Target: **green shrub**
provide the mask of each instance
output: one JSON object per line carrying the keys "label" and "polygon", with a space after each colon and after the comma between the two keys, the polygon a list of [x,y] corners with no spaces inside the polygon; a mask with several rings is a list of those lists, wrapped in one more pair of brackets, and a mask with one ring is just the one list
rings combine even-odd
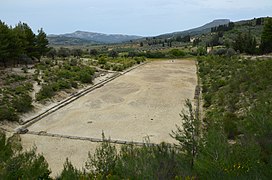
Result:
{"label": "green shrub", "polygon": [[53,97],[55,94],[55,93],[51,84],[46,85],[48,84],[44,85],[43,85],[41,89],[37,94],[36,96],[36,100],[39,101],[49,98]]}
{"label": "green shrub", "polygon": [[57,83],[58,85],[58,89],[61,89],[59,90],[64,89],[70,89],[72,87],[70,82],[66,80],[61,80],[63,79],[59,80]]}
{"label": "green shrub", "polygon": [[64,180],[72,180],[81,179],[81,176],[83,180],[84,178],[83,173],[82,173],[71,164],[72,163],[67,160],[69,159],[66,159],[64,166],[63,164],[63,169],[60,175],[57,179]]}
{"label": "green shrub", "polygon": [[3,120],[12,121],[18,121],[19,119],[19,118],[14,108],[7,105],[1,105],[0,108],[0,121],[5,121]]}
{"label": "green shrub", "polygon": [[207,108],[208,107],[211,105],[212,101],[212,95],[207,93],[208,94],[204,94],[204,103],[203,107]]}
{"label": "green shrub", "polygon": [[235,114],[231,113],[228,113],[222,117],[223,121],[224,129],[226,134],[229,139],[233,139],[238,135],[238,131],[237,124],[239,121],[239,120]]}
{"label": "green shrub", "polygon": [[100,57],[98,60],[98,64],[106,64],[107,62],[106,58],[104,57]]}
{"label": "green shrub", "polygon": [[20,96],[19,96],[14,99],[13,98],[12,105],[17,111],[17,112],[24,113],[30,111],[33,107],[32,103],[32,99],[29,95],[25,94]]}
{"label": "green shrub", "polygon": [[80,71],[79,77],[79,81],[83,83],[92,83],[92,81],[93,77],[91,73],[90,75],[90,73],[86,71],[82,71],[81,73]]}
{"label": "green shrub", "polygon": [[71,87],[76,88],[78,88],[78,83],[74,81],[72,81],[70,82],[71,86]]}
{"label": "green shrub", "polygon": [[22,76],[14,74],[10,74],[12,75],[8,75],[5,80],[5,84],[9,85],[10,84],[15,82],[19,82],[24,81],[27,79],[27,76]]}
{"label": "green shrub", "polygon": [[168,52],[170,56],[175,57],[183,57],[187,54],[183,51],[178,49],[173,49]]}

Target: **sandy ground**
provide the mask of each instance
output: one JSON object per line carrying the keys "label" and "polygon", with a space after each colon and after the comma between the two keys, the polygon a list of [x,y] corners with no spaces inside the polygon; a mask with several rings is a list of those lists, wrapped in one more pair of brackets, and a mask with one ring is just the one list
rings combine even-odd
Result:
{"label": "sandy ground", "polygon": [[[162,61],[152,62],[131,71],[82,97],[29,127],[28,130],[37,132],[44,131],[49,133],[85,137],[101,138],[102,130],[106,136],[116,140],[140,141],[141,143],[147,136],[153,143],[168,142],[175,142],[168,134],[175,128],[175,124],[181,124],[181,119],[179,114],[183,108],[184,102],[187,98],[193,100],[195,88],[197,81],[195,62],[184,60],[175,60],[174,62],[170,61]],[[69,157],[76,167],[82,167],[87,158],[87,151],[94,152],[97,143],[86,142],[78,140],[73,140],[38,136],[25,134],[27,135],[22,135],[22,143],[25,148],[29,148],[36,144],[38,152],[43,153],[55,175],[61,170],[66,157]]]}
{"label": "sandy ground", "polygon": [[86,141],[75,140],[53,137],[48,137],[25,134],[26,135],[21,135],[21,139],[23,144],[24,149],[27,150],[31,149],[36,146],[37,150],[37,153],[42,154],[45,158],[49,165],[52,172],[50,175],[54,177],[59,176],[63,168],[63,165],[67,157],[71,163],[79,169],[85,168],[85,163],[88,158],[88,151],[92,154],[94,153],[96,148],[100,143],[94,143]]}

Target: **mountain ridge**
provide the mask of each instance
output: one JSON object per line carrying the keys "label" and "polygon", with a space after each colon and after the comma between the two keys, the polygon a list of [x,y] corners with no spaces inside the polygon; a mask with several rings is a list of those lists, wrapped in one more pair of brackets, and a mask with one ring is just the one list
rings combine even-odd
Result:
{"label": "mountain ridge", "polygon": [[[92,32],[78,30],[74,32],[56,35],[52,34],[48,35],[48,39],[50,44],[59,45],[67,45],[72,44],[70,45],[89,44],[108,44],[121,43],[139,39],[144,38],[143,36],[132,35],[118,34],[108,34]],[[228,19],[216,19],[199,27],[194,28],[187,30],[163,34],[156,36],[152,37],[167,38],[179,35],[183,36],[188,35],[193,35],[201,33],[205,33],[210,32],[211,28],[214,27],[221,25],[227,24],[231,21]]]}
{"label": "mountain ridge", "polygon": [[128,41],[142,38],[142,36],[131,35],[117,34],[108,34],[92,32],[78,30],[72,33],[69,33],[57,35],[52,35],[54,34],[48,35],[49,39],[50,42],[50,40],[52,41],[56,38],[72,38],[80,40],[83,40],[83,42],[88,41],[92,43],[120,43]]}
{"label": "mountain ridge", "polygon": [[195,35],[199,33],[205,33],[210,32],[211,28],[216,26],[228,24],[230,21],[231,23],[230,19],[216,19],[199,27],[194,28],[182,31],[179,31],[170,33],[162,34],[155,37],[164,38],[168,38],[173,36],[182,35],[180,36],[187,35]]}

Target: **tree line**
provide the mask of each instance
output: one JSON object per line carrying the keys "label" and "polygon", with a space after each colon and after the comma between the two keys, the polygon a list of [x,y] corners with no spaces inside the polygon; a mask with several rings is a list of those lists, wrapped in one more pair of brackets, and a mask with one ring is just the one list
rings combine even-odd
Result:
{"label": "tree line", "polygon": [[[263,30],[261,36],[261,42],[258,43],[255,36],[254,36],[249,29],[248,32],[239,32],[233,40],[232,46],[234,49],[235,50],[241,52],[239,53],[254,54],[262,54],[271,53],[272,51],[272,18],[267,18],[264,24]],[[260,18],[259,17],[256,21],[256,25],[262,25],[262,19]]]}
{"label": "tree line", "polygon": [[43,56],[49,51],[48,45],[48,41],[45,33],[42,28],[39,30],[37,35],[33,33],[32,29],[25,23],[20,22],[14,27],[9,26],[0,20],[0,62],[2,66],[6,67],[11,64],[15,65],[16,64],[27,63],[33,60],[40,60],[41,56]]}

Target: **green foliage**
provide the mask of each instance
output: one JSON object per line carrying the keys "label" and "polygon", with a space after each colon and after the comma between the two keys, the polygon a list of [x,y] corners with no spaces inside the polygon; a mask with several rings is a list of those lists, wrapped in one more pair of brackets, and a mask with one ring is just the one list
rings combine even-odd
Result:
{"label": "green foliage", "polygon": [[224,164],[227,160],[228,146],[227,140],[223,133],[221,129],[215,126],[211,126],[205,134],[200,147],[199,148],[199,152],[195,165],[195,169],[198,175],[204,179],[213,179],[222,178],[222,177],[224,173]]}
{"label": "green foliage", "polygon": [[261,43],[260,48],[262,53],[268,53],[272,52],[272,18],[268,18],[266,22],[265,23],[262,33],[261,38]]}
{"label": "green foliage", "polygon": [[117,163],[116,168],[116,172],[121,178],[125,179],[129,178],[136,179],[172,179],[176,176],[184,176],[189,173],[187,171],[187,166],[184,162],[183,156],[179,152],[178,150],[168,145],[168,144],[163,143],[157,146],[145,146],[141,147],[129,146],[122,146]]}
{"label": "green foliage", "polygon": [[184,57],[185,56],[185,52],[181,50],[177,49],[173,49],[168,52],[170,56],[175,57]]}
{"label": "green foliage", "polygon": [[193,170],[195,158],[196,157],[199,141],[199,128],[200,122],[195,115],[191,102],[187,99],[185,102],[185,106],[188,108],[188,112],[183,112],[180,115],[183,121],[182,123],[182,127],[180,127],[176,125],[177,130],[172,132],[171,136],[179,142],[179,146],[186,154],[189,161],[191,165],[191,169]]}
{"label": "green foliage", "polygon": [[86,167],[87,169],[92,171],[92,173],[97,174],[101,174],[106,176],[110,174],[113,174],[113,171],[115,167],[117,159],[117,152],[116,147],[111,145],[110,143],[105,140],[104,134],[102,134],[104,140],[100,147],[97,148],[95,154],[93,155],[89,153],[89,157],[87,162],[86,163]]}
{"label": "green foliage", "polygon": [[190,42],[190,35],[187,35],[183,37],[179,36],[176,37],[176,41],[181,42],[186,42],[184,43],[189,42]]}
{"label": "green foliage", "polygon": [[220,38],[218,33],[214,34],[211,38],[211,39],[208,43],[209,47],[210,45],[211,47],[220,45],[220,40],[219,42]]}
{"label": "green foliage", "polygon": [[205,48],[201,46],[197,48],[197,54],[198,56],[202,56],[207,54],[207,52],[206,48]]}
{"label": "green foliage", "polygon": [[[258,60],[254,61],[250,60],[234,58],[212,57],[203,57],[198,60],[200,68],[200,74],[203,84],[203,94],[205,102],[209,104],[206,111],[206,123],[209,129],[213,127],[219,127],[221,136],[225,136],[225,139],[233,139],[235,142],[234,146],[227,143],[228,148],[221,148],[227,151],[224,156],[228,159],[223,159],[218,163],[208,165],[213,158],[206,159],[201,166],[204,179],[218,178],[216,177],[251,179],[271,179],[272,158],[271,133],[272,125],[271,116],[272,108],[270,100],[271,98],[271,59],[267,60]],[[217,171],[219,175],[214,172],[210,174],[205,174],[205,170],[204,166]],[[217,134],[210,137],[208,134],[204,138],[207,143],[211,142],[210,138],[216,138]],[[203,151],[208,150],[208,145],[205,143]],[[203,153],[199,153],[201,162]],[[216,148],[218,149],[220,143],[217,143]],[[208,157],[209,152],[204,156]],[[220,82],[224,79],[224,83]],[[223,154],[218,152],[219,155]]]}
{"label": "green foliage", "polygon": [[116,148],[116,147],[105,140],[97,149],[94,155],[89,154],[89,158],[86,164],[86,167],[89,171],[88,177],[98,177],[102,179],[144,179],[173,179],[176,175],[181,177],[186,176],[188,167],[183,161],[183,155],[179,153],[179,150],[172,147],[167,144],[163,143],[157,146],[151,146],[147,145],[142,147],[138,147],[131,145],[126,145],[122,146],[118,154]]}
{"label": "green foliage", "polygon": [[33,33],[30,27],[25,23],[19,23],[14,27],[15,28],[9,27],[2,22],[0,20],[0,60],[3,64],[5,67],[9,64],[14,63],[23,63],[27,64],[29,59],[34,58],[38,58],[38,59],[47,52],[48,48],[48,42],[46,38],[46,34],[44,33],[42,29],[38,31],[39,33],[37,36]]}
{"label": "green foliage", "polygon": [[3,170],[4,166],[3,166],[5,162],[6,162],[12,157],[13,153],[12,147],[11,143],[7,142],[6,135],[0,131],[0,148],[1,146],[0,151],[0,174]]}
{"label": "green foliage", "polygon": [[39,60],[41,56],[45,56],[46,54],[49,50],[48,45],[49,43],[46,37],[46,35],[42,28],[39,30],[38,31],[38,35],[36,37],[36,47],[38,54],[38,58]]}
{"label": "green foliage", "polygon": [[1,89],[0,94],[1,94],[0,99],[0,121],[8,120],[9,121],[17,121],[19,120],[18,113],[26,112],[32,109],[33,108],[32,103],[32,99],[29,95],[29,93],[32,89],[32,84],[26,82],[22,80],[20,82],[21,76],[11,76],[13,77],[6,80],[9,85],[9,87],[5,87]]}
{"label": "green foliage", "polygon": [[28,94],[24,94],[22,95],[17,97],[13,99],[13,103],[12,101],[13,107],[18,111],[16,112],[23,113],[30,111],[33,108],[32,103],[32,99]]}
{"label": "green foliage", "polygon": [[41,89],[36,95],[36,100],[39,101],[49,98],[53,97],[55,94],[55,90],[54,92],[52,84],[46,84],[44,85],[43,85]]}
{"label": "green foliage", "polygon": [[0,22],[0,43],[1,41],[0,46],[0,60],[6,68],[7,64],[8,58],[10,58],[10,52],[11,54],[10,50],[11,46],[10,44],[11,32],[7,25],[1,21]]}
{"label": "green foliage", "polygon": [[78,88],[78,85],[84,83],[92,83],[93,77],[95,73],[95,69],[86,65],[85,65],[77,59],[73,58],[73,59],[65,61],[66,62],[61,63],[57,66],[56,66],[50,62],[52,61],[46,62],[48,61],[40,61],[42,62],[36,66],[38,70],[43,72],[42,77],[45,82],[42,87],[42,88],[38,94],[36,94],[36,100],[40,101],[43,100],[53,97],[56,93],[57,92],[61,90],[73,88]]}
{"label": "green foliage", "polygon": [[97,49],[90,49],[90,55],[95,56],[97,56],[99,52],[98,51]]}
{"label": "green foliage", "polygon": [[233,44],[233,48],[241,53],[254,54],[256,54],[257,50],[256,47],[257,45],[256,38],[251,35],[250,31],[247,33],[239,33],[237,37],[235,39]]}
{"label": "green foliage", "polygon": [[61,57],[65,58],[69,56],[70,56],[71,52],[70,53],[70,49],[61,47],[58,51],[57,54],[60,58]]}
{"label": "green foliage", "polygon": [[163,58],[167,55],[166,54],[160,51],[156,51],[152,52],[153,51],[147,51],[144,55],[145,57],[150,58]]}
{"label": "green foliage", "polygon": [[48,174],[52,173],[48,170],[48,165],[43,156],[39,155],[36,155],[35,148],[34,150],[28,151],[17,155],[8,160],[5,169],[4,174],[3,172],[2,177],[4,177],[7,179],[50,179]]}
{"label": "green foliage", "polygon": [[77,48],[78,49],[72,49],[71,54],[72,55],[75,57],[81,57],[83,53],[83,51],[82,50]]}
{"label": "green foliage", "polygon": [[140,63],[145,61],[145,58],[143,57],[120,57],[112,58],[104,56],[102,56],[98,58],[98,64],[101,66],[99,67],[108,70],[118,71],[122,71],[126,69],[131,67],[136,64],[140,64]]}
{"label": "green foliage", "polygon": [[109,50],[108,56],[114,58],[118,57],[118,52],[113,50],[111,50],[110,52]]}
{"label": "green foliage", "polygon": [[263,171],[264,164],[260,160],[260,147],[254,142],[249,139],[247,140],[244,139],[243,142],[238,141],[236,144],[230,145],[227,140],[222,129],[217,125],[214,124],[209,126],[209,130],[204,134],[203,141],[204,142],[200,148],[200,152],[196,162],[196,170],[200,177],[204,179],[242,179],[264,179],[268,178],[264,176],[264,169]]}
{"label": "green foliage", "polygon": [[94,73],[92,69],[85,69],[79,73],[79,81],[83,83],[92,83],[93,76],[92,76]]}
{"label": "green foliage", "polygon": [[7,77],[5,79],[5,84],[7,85],[17,82],[23,81],[27,79],[27,77],[25,76],[23,76],[15,74],[10,74],[12,75],[7,75]]}
{"label": "green foliage", "polygon": [[233,22],[229,22],[229,24],[221,25],[220,25],[216,27],[211,28],[211,32],[220,32],[229,31],[233,29],[235,25]]}
{"label": "green foliage", "polygon": [[99,58],[98,61],[99,64],[106,64],[107,60],[106,61],[106,57],[103,57],[103,56]]}
{"label": "green foliage", "polygon": [[19,119],[18,114],[17,114],[15,109],[13,107],[6,105],[0,105],[0,121],[5,121],[3,120],[12,121],[18,121]]}
{"label": "green foliage", "polygon": [[48,52],[46,54],[47,57],[50,58],[54,60],[56,55],[57,55],[57,53],[56,49],[52,48],[49,48]]}
{"label": "green foliage", "polygon": [[18,142],[13,142],[14,138],[11,138],[7,140],[5,134],[4,135],[1,131],[0,134],[0,177],[4,179],[50,179],[49,174],[51,173],[49,169],[48,170],[48,165],[43,156],[39,155],[36,154],[36,150],[34,149],[29,151],[23,152],[17,149],[13,148],[13,144]]}
{"label": "green foliage", "polygon": [[73,180],[80,179],[84,177],[82,173],[72,165],[70,161],[67,158],[63,166],[63,169],[60,176],[56,179],[65,180]]}

